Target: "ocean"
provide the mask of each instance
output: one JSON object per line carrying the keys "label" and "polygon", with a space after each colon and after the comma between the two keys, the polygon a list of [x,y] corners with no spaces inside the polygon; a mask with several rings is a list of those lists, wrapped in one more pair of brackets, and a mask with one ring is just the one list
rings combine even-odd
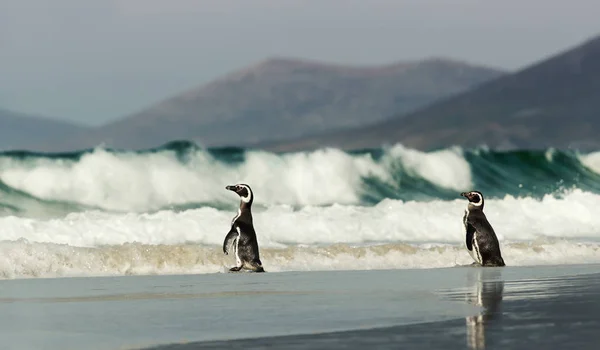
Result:
{"label": "ocean", "polygon": [[135,152],[100,148],[72,153],[48,154],[14,151],[0,152],[0,277],[5,279],[51,277],[186,274],[223,272],[234,263],[234,258],[223,254],[221,246],[239,204],[238,196],[224,188],[229,184],[248,183],[255,193],[253,212],[263,263],[267,271],[361,270],[450,267],[472,263],[465,249],[461,220],[467,201],[458,195],[465,190],[480,190],[486,198],[485,213],[496,230],[507,266],[600,263],[600,216],[595,212],[600,202],[600,152],[580,153],[550,149],[541,151],[500,151],[452,148],[423,153],[400,145],[349,152],[331,148],[283,154],[234,148],[204,149],[190,142],[173,142],[160,148]]}
{"label": "ocean", "polygon": [[[13,151],[0,153],[0,314],[0,348],[5,349],[186,349],[210,348],[363,349],[367,347],[425,349],[567,348],[595,349],[597,342],[600,278],[600,217],[595,211],[600,202],[600,152],[583,153],[559,151],[504,151],[452,148],[423,153],[400,145],[350,152],[332,148],[283,154],[232,148],[204,149],[190,142],[174,142],[155,149],[135,152],[100,148],[75,153],[47,154]],[[222,254],[222,244],[240,201],[225,185],[248,183],[254,190],[253,214],[265,273],[226,273],[236,258]],[[479,189],[486,198],[484,210],[499,237],[506,268],[470,267],[472,261],[464,246],[462,218],[467,202],[459,193]]]}
{"label": "ocean", "polygon": [[275,349],[413,349],[420,350],[443,349],[597,349],[600,305],[600,264],[529,266],[495,268],[460,267],[428,269],[403,269],[348,271],[316,271],[221,274],[16,279],[0,281],[0,347],[7,350],[116,350]]}

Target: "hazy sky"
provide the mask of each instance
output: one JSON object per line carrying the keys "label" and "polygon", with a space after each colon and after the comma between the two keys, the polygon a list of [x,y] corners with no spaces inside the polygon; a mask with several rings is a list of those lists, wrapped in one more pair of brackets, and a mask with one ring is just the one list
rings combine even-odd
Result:
{"label": "hazy sky", "polygon": [[560,51],[600,33],[600,0],[506,0],[502,1],[478,0],[212,0],[0,0],[0,107],[94,124],[122,117],[184,90],[206,82],[230,71],[274,55],[302,57],[343,63],[374,64],[436,56],[445,56],[513,70]]}

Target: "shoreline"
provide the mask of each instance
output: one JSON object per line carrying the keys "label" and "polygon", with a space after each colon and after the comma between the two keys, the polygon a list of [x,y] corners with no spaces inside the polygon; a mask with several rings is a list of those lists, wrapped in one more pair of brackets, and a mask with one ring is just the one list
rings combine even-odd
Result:
{"label": "shoreline", "polygon": [[526,300],[524,292],[531,296],[544,291],[545,286],[571,280],[575,276],[590,276],[600,271],[600,264],[483,268],[479,267],[386,270],[285,272],[260,274],[248,273],[181,275],[58,278],[5,280],[0,283],[0,312],[10,316],[0,323],[0,335],[7,346],[23,349],[43,347],[47,349],[82,348],[91,349],[139,349],[164,347],[187,341],[188,349],[207,345],[226,348],[252,340],[257,346],[276,337],[285,341],[307,338],[317,340],[349,333],[374,332],[378,334],[397,327],[416,327],[420,324],[443,324],[460,320],[463,328],[466,318],[481,316],[481,307],[471,301],[478,300],[478,290],[488,290],[497,283],[503,284],[503,305],[512,298]]}
{"label": "shoreline", "polygon": [[[600,289],[600,272],[582,275],[565,277],[554,281],[575,284],[568,287],[559,285],[550,287],[553,294],[543,297],[537,296],[531,299],[523,296],[515,298],[514,293],[507,293],[508,301],[503,301],[503,282],[478,296],[484,300],[483,309],[479,314],[455,319],[367,329],[357,329],[344,331],[256,338],[237,339],[228,341],[214,341],[177,343],[140,348],[146,350],[189,350],[201,348],[222,349],[262,349],[269,347],[291,349],[315,349],[319,348],[340,349],[362,349],[375,346],[379,349],[395,349],[399,348],[422,349],[440,348],[447,349],[481,349],[503,347],[514,349],[530,349],[534,347],[542,347],[546,349],[562,349],[566,348],[595,349],[600,338],[596,333],[600,322],[596,317],[600,307],[600,302],[596,297]],[[520,314],[534,314],[519,319]],[[569,308],[571,312],[564,312],[565,307]]]}
{"label": "shoreline", "polygon": [[[236,272],[227,272],[232,265],[222,265],[220,270],[212,272],[200,272],[196,271],[184,272],[164,272],[142,273],[120,273],[98,274],[70,274],[58,276],[44,276],[38,277],[34,276],[0,277],[0,284],[10,281],[47,280],[68,279],[109,278],[164,277],[203,276],[209,276],[225,274],[231,275],[242,274],[250,274],[254,273],[250,271]],[[297,273],[321,273],[352,272],[357,271],[366,272],[370,271],[375,272],[398,271],[419,271],[462,268],[481,268],[481,266],[475,266],[470,263],[458,264],[451,266],[402,267],[378,268],[352,269],[353,268],[341,269],[333,268],[329,269],[297,270],[292,269],[288,270],[265,270],[265,273],[274,274]],[[579,262],[569,263],[535,264],[511,265],[503,266],[506,268],[540,268],[590,266],[600,266],[600,262],[595,262],[583,263]],[[470,260],[466,258],[462,260]]]}

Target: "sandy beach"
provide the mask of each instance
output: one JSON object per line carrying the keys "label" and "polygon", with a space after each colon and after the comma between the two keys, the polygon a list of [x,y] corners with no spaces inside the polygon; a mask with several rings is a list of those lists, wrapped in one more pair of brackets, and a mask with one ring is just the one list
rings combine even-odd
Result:
{"label": "sandy beach", "polygon": [[[222,273],[195,275],[102,277],[0,280],[0,311],[4,316],[0,324],[3,349],[139,349],[262,348],[270,344],[277,348],[311,349],[322,348],[363,348],[369,344],[382,348],[495,348],[503,344],[512,344],[510,348],[550,344],[557,349],[578,341],[578,350],[594,345],[600,337],[589,329],[598,329],[600,321],[597,317],[600,305],[597,296],[600,289],[600,266],[592,264],[493,268],[461,267],[430,269],[263,273]],[[565,330],[565,325],[578,328]]]}

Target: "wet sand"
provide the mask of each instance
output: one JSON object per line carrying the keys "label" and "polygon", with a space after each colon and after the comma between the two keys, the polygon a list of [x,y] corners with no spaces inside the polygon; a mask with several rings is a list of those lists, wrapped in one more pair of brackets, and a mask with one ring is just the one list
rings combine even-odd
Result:
{"label": "wet sand", "polygon": [[560,348],[595,349],[600,338],[600,265],[562,265],[557,266],[488,268],[462,267],[439,269],[305,272],[149,276],[7,280],[0,281],[0,333],[3,349],[171,349],[224,348],[357,349],[373,346],[379,349],[427,349]]}

